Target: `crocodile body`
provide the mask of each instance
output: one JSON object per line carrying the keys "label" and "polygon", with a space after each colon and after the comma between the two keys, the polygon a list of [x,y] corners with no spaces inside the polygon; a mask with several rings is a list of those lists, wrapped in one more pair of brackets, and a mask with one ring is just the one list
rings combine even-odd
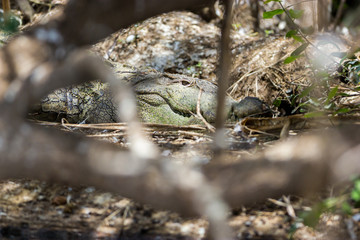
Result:
{"label": "crocodile body", "polygon": [[[119,80],[126,84],[130,84],[134,90],[137,99],[138,113],[140,119],[145,122],[182,125],[202,123],[196,115],[196,108],[199,101],[202,116],[210,123],[215,122],[216,102],[216,96],[217,86],[208,81],[192,78],[181,75],[159,73],[151,70],[136,70],[120,64],[114,64],[113,67],[115,73]],[[80,85],[59,89],[48,95],[41,101],[40,108],[40,112],[45,113],[53,113],[57,114],[57,118],[64,117],[70,122],[77,123],[81,122],[94,123],[117,122],[116,108],[108,84],[95,81]],[[262,113],[268,109],[258,98],[246,98],[238,103],[230,97],[226,97],[226,104],[225,109],[228,119],[238,119],[249,115]]]}

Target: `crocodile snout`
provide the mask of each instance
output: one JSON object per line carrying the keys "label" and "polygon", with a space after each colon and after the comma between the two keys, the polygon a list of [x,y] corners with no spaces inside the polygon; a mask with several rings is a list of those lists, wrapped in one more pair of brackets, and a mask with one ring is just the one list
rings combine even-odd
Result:
{"label": "crocodile snout", "polygon": [[232,108],[232,114],[236,119],[240,119],[245,117],[261,115],[269,115],[271,112],[270,108],[262,101],[258,98],[254,97],[246,97],[239,102],[233,103]]}

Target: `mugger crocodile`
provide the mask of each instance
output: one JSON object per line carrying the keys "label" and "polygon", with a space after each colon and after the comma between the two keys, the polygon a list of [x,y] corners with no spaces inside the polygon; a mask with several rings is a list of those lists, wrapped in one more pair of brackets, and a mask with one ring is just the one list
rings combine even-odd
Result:
{"label": "mugger crocodile", "polygon": [[[196,110],[197,104],[200,104],[201,113],[207,122],[211,123],[215,121],[216,104],[216,96],[217,86],[208,81],[188,77],[183,75],[160,73],[153,70],[145,69],[137,69],[116,63],[111,63],[113,69],[118,79],[126,84],[130,84],[134,90],[136,97],[138,109],[138,116],[143,122],[169,124],[182,125],[203,123],[196,114]],[[40,104],[34,107],[33,113],[36,112],[35,118],[43,120],[58,120],[64,117],[71,123],[104,123],[117,121],[117,112],[108,83],[94,81],[85,84],[58,89],[48,95],[42,99]],[[246,97],[242,101],[237,102],[227,95],[225,110],[228,119],[234,121],[247,116],[268,113],[269,109],[262,101],[254,97]],[[198,99],[201,88],[200,101]]]}

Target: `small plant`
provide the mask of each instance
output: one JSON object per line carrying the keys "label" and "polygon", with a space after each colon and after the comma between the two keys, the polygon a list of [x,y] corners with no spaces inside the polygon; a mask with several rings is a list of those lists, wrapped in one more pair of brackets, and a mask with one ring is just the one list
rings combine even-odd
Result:
{"label": "small plant", "polygon": [[359,59],[355,58],[351,58],[349,59],[344,59],[342,62],[342,67],[340,72],[339,73],[340,77],[344,78],[341,80],[347,83],[350,82],[354,84],[359,84],[360,80],[360,63]]}
{"label": "small plant", "polygon": [[[350,108],[340,107],[334,103],[340,96],[346,96],[346,94],[341,92],[339,86],[330,86],[331,75],[319,70],[314,70],[314,78],[318,80],[310,85],[310,86],[298,90],[287,99],[294,108],[293,112],[305,112],[304,117],[316,117],[331,114],[341,114],[351,112]],[[331,197],[317,203],[308,211],[301,212],[290,230],[290,239],[292,239],[293,235],[299,227],[305,225],[311,227],[315,227],[318,223],[322,214],[328,212],[341,214],[346,217],[354,215],[354,208],[360,207],[360,178],[354,179],[352,188],[345,193],[335,197]],[[296,10],[284,8],[280,0],[267,0],[263,3],[278,2],[281,8],[263,13],[263,19],[269,19],[277,15],[284,14],[290,19],[294,28],[286,33],[286,38],[291,38],[301,44],[284,60],[283,64],[288,64],[303,56],[303,53],[309,45],[313,46],[316,51],[320,51],[310,42],[302,31],[300,27],[295,24],[294,20],[302,16],[302,12]],[[345,82],[349,82],[358,85],[360,81],[360,60],[353,56],[345,56],[340,63],[342,67],[339,74]],[[276,98],[273,105],[279,106],[282,100]],[[351,90],[360,91],[360,87],[358,86]],[[315,91],[320,92],[320,94],[314,94]]]}
{"label": "small plant", "polygon": [[277,15],[280,15],[285,13],[287,17],[288,17],[292,24],[290,24],[296,28],[291,30],[286,33],[286,38],[292,38],[296,41],[297,41],[303,44],[301,45],[290,54],[290,56],[285,59],[284,62],[286,64],[290,63],[294,61],[298,58],[302,56],[302,52],[307,48],[309,44],[312,44],[310,42],[302,32],[300,28],[300,27],[295,24],[294,20],[297,19],[301,18],[303,14],[302,10],[291,9],[287,10],[283,5],[280,0],[268,0],[264,2],[266,4],[272,2],[278,2],[281,8],[270,11],[264,12],[263,14],[263,18],[266,19],[270,19]]}
{"label": "small plant", "polygon": [[358,178],[354,180],[354,185],[350,195],[351,199],[354,203],[355,208],[356,207],[360,207],[360,178]]}
{"label": "small plant", "polygon": [[201,76],[202,72],[202,63],[200,62],[196,63],[198,64],[192,65],[186,68],[188,74],[192,74],[190,75],[193,77],[199,78]]}
{"label": "small plant", "polygon": [[[322,72],[318,70],[314,70],[314,77],[318,80],[304,89],[298,89],[299,93],[291,96],[291,106],[295,107],[292,113],[299,112],[306,113],[304,117],[313,117],[322,116],[331,113],[334,115],[347,113],[351,111],[351,109],[337,106],[335,102],[338,96],[346,96],[346,94],[339,92],[339,86],[331,87],[329,83],[331,78],[328,73]],[[322,52],[308,40],[306,36],[301,29],[294,21],[302,16],[303,12],[300,10],[285,8],[281,2],[281,0],[267,0],[263,3],[278,2],[280,7],[281,8],[270,11],[264,12],[262,17],[265,19],[269,19],[277,15],[285,14],[291,22],[291,26],[295,28],[288,31],[285,36],[287,38],[291,38],[300,43],[301,45],[294,50],[290,55],[284,59],[283,63],[288,64],[305,55],[303,53],[310,45],[314,47],[315,51],[319,51],[322,55],[327,55]],[[355,84],[358,84],[360,80],[360,61],[356,58],[351,58],[349,59],[344,57],[341,63],[342,69],[339,74],[344,82],[351,82]],[[314,90],[317,90],[322,93],[321,96],[313,97]],[[279,105],[281,100],[278,99],[274,101],[274,105]],[[346,53],[333,53],[336,54],[341,54],[346,55]],[[359,91],[360,89],[355,88],[355,91]],[[332,42],[325,42],[333,44]]]}
{"label": "small plant", "polygon": [[13,33],[18,31],[18,27],[20,26],[21,22],[21,20],[13,14],[12,13],[10,7],[10,1],[8,0],[3,0],[2,3],[3,10],[0,10],[0,31],[3,31],[7,33]]}
{"label": "small plant", "polygon": [[314,228],[319,222],[320,218],[323,213],[336,213],[348,218],[354,215],[358,210],[354,209],[360,207],[360,178],[356,178],[353,182],[353,185],[349,193],[343,194],[337,197],[331,197],[324,200],[313,205],[310,211],[304,211],[299,213],[298,217],[292,225],[289,232],[289,238],[293,240],[293,236],[299,227],[303,225]]}
{"label": "small plant", "polygon": [[235,30],[239,30],[241,28],[241,24],[239,23],[236,23],[232,24],[233,29]]}
{"label": "small plant", "polygon": [[5,21],[4,15],[0,13],[0,30],[10,34],[13,33],[17,32],[19,27],[21,24],[21,20],[17,17],[14,15],[10,15],[7,21]]}

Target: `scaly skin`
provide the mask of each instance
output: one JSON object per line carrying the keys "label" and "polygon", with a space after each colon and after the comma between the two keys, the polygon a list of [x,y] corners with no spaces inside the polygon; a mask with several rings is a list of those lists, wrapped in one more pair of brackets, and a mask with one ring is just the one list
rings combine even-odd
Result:
{"label": "scaly skin", "polygon": [[56,90],[44,98],[41,102],[41,111],[45,113],[51,112],[61,114],[65,114],[68,121],[72,123],[76,123],[85,121],[89,123],[96,123],[115,122],[117,118],[115,113],[116,109],[113,104],[111,95],[108,89],[108,84],[99,82],[92,82],[72,87],[64,88]]}
{"label": "scaly skin", "polygon": [[[196,116],[196,107],[198,102],[199,92],[202,88],[200,104],[201,113],[206,120],[211,123],[215,121],[216,103],[216,93],[217,87],[213,84],[207,81],[174,74],[164,74],[156,72],[152,70],[136,70],[120,64],[113,63],[114,71],[120,81],[126,84],[131,84],[135,92],[137,100],[139,118],[145,122],[180,125],[193,124],[198,124],[202,122]],[[41,113],[55,113],[64,115],[69,122],[77,123],[81,122],[96,123],[117,122],[116,108],[113,103],[110,91],[107,83],[95,82],[91,82],[82,85],[60,89],[55,91],[44,98],[41,103]],[[225,109],[228,119],[238,119],[253,114],[263,113],[266,108],[264,104],[257,98],[246,98],[239,103],[227,96]]]}

